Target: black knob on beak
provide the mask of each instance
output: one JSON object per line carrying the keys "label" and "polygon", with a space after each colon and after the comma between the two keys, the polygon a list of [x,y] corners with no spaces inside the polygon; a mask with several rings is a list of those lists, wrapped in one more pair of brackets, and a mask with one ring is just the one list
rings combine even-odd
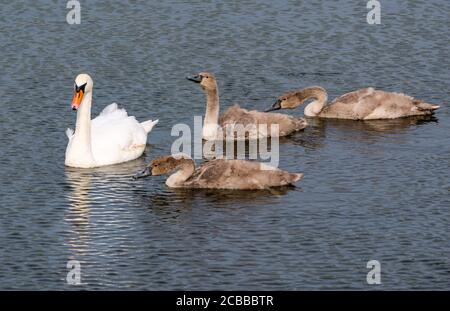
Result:
{"label": "black knob on beak", "polygon": [[148,167],[143,170],[144,171],[139,172],[131,178],[133,178],[135,180],[149,176],[152,176],[151,171],[149,167]]}
{"label": "black knob on beak", "polygon": [[279,99],[272,105],[273,106],[265,111],[266,112],[268,112],[281,109],[281,100]]}
{"label": "black knob on beak", "polygon": [[199,83],[201,82],[203,77],[200,75],[194,75],[196,76],[191,76],[185,77],[189,80],[194,82]]}

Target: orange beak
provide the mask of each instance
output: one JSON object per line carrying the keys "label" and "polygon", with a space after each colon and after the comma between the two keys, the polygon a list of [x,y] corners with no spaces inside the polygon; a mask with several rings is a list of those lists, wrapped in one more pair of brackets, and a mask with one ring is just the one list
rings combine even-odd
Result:
{"label": "orange beak", "polygon": [[77,91],[79,92],[75,91],[74,96],[72,101],[72,105],[71,105],[73,110],[77,110],[79,107],[83,98],[84,94],[83,90],[82,90]]}

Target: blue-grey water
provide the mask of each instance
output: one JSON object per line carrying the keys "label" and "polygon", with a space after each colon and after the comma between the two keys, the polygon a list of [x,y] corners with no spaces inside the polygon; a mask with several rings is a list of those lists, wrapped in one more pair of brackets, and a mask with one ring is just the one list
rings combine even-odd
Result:
{"label": "blue-grey water", "polygon": [[[95,289],[200,290],[211,289],[292,290],[315,289],[450,289],[450,223],[450,147],[449,72],[450,2],[446,0],[414,1],[381,1],[381,25],[368,25],[366,1],[81,1],[81,25],[69,25],[66,21],[66,1],[47,0],[25,1],[3,1],[0,7],[0,289]],[[259,110],[268,108],[282,92],[311,85],[320,85],[328,90],[329,98],[369,85],[386,90],[403,92],[441,106],[434,118],[370,122],[311,120],[308,129],[280,142],[280,168],[305,172],[305,177],[296,187],[271,192],[173,191],[164,184],[165,177],[154,177],[134,182],[129,178],[154,157],[168,154],[175,138],[169,135],[175,123],[193,124],[193,115],[203,115],[206,101],[199,87],[186,80],[185,75],[211,70],[219,81],[222,109],[235,102]],[[74,127],[76,115],[70,108],[74,77],[84,71],[94,78],[93,116],[106,105],[116,101],[140,120],[159,118],[160,122],[150,134],[145,156],[130,163],[91,170],[65,168],[66,127]],[[76,287],[66,283],[68,260],[80,261],[82,285]],[[367,285],[368,260],[381,262],[381,285]],[[302,115],[302,108],[287,113]]]}

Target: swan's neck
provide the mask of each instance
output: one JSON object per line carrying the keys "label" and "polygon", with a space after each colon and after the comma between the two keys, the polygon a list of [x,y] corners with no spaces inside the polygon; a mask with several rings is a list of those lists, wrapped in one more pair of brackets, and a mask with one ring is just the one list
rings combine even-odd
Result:
{"label": "swan's neck", "polygon": [[84,95],[84,97],[79,109],[78,108],[77,114],[75,138],[77,138],[90,146],[91,134],[91,109],[92,93],[90,92]]}
{"label": "swan's neck", "polygon": [[207,98],[207,103],[205,117],[203,125],[203,138],[211,138],[216,136],[217,132],[219,116],[219,97],[218,90],[217,88],[213,90],[209,90],[206,92]]}
{"label": "swan's neck", "polygon": [[83,157],[84,161],[89,160],[94,162],[92,153],[91,138],[91,114],[92,92],[87,92],[84,97],[77,112],[77,116],[75,133],[73,138],[72,145],[77,150],[78,156]]}
{"label": "swan's neck", "polygon": [[325,90],[316,88],[309,93],[305,100],[313,98],[315,100],[308,104],[305,108],[304,113],[306,116],[313,117],[319,115],[322,110],[325,106],[327,101],[327,94]]}
{"label": "swan's neck", "polygon": [[173,188],[174,187],[182,187],[184,183],[187,180],[191,177],[195,170],[195,164],[193,160],[191,159],[180,159],[178,164],[177,165],[177,172],[173,174],[167,179],[166,184],[168,186]]}

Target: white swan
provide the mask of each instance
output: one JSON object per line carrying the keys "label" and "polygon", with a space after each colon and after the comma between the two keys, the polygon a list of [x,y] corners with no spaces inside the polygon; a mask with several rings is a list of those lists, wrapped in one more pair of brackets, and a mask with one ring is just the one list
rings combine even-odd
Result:
{"label": "white swan", "polygon": [[89,168],[115,164],[133,160],[141,156],[145,150],[147,139],[147,135],[158,122],[150,120],[140,123],[132,116],[128,116],[127,112],[123,109],[119,109],[116,103],[108,105],[95,119],[91,120],[91,108],[93,85],[93,81],[89,75],[85,74],[80,74],[75,78],[74,93],[74,97],[72,103],[72,109],[77,111],[76,127],[75,132],[71,129],[65,130],[69,140],[66,150],[65,161],[66,166],[81,168]]}

